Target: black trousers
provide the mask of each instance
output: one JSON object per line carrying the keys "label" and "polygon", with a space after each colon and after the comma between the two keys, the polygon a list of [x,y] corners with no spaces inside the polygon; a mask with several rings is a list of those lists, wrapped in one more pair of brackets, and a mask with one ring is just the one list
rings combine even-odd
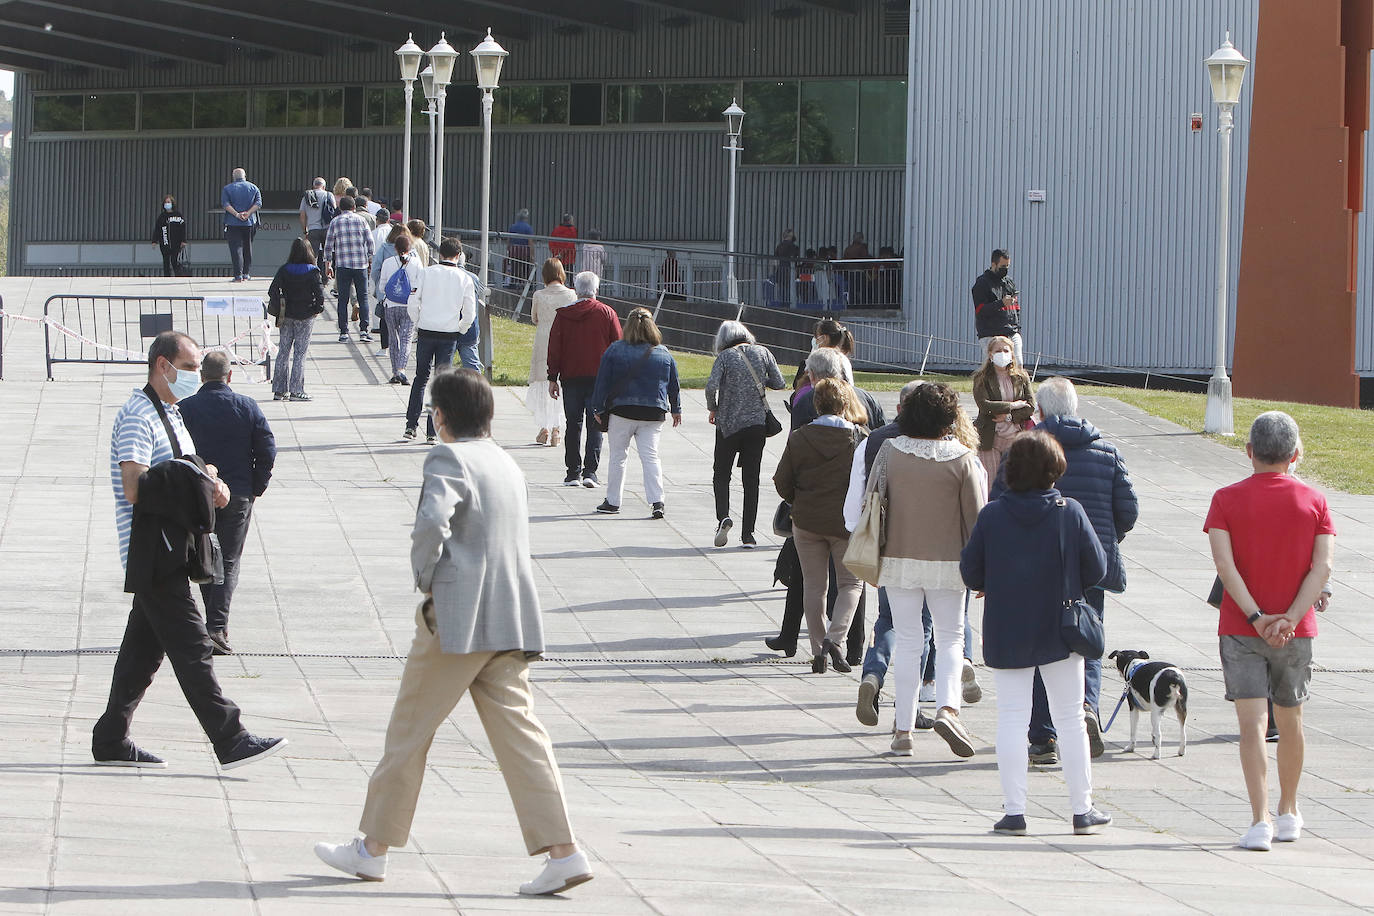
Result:
{"label": "black trousers", "polygon": [[216,510],[216,535],[220,543],[223,558],[224,580],[222,584],[203,584],[200,588],[205,607],[205,626],[208,631],[226,630],[230,604],[239,576],[239,563],[250,522],[254,499],[248,496],[232,497],[227,505]]}
{"label": "black trousers", "polygon": [[160,247],[160,251],[163,263],[163,276],[167,277],[188,275],[188,272],[180,269],[178,262],[179,249],[175,248],[166,248]]}
{"label": "black trousers", "polygon": [[[562,378],[561,392],[566,424],[564,435],[565,459],[569,479],[575,476],[588,477],[597,473],[604,434],[597,425],[590,409],[590,401],[595,385],[595,377]],[[583,448],[583,435],[585,431],[585,448]]]}
{"label": "black trousers", "polygon": [[213,667],[212,646],[200,613],[192,597],[189,582],[184,576],[163,581],[147,591],[134,594],[133,605],[115,664],[107,708],[93,728],[93,749],[117,749],[128,739],[132,717],[166,654],[185,697],[218,755],[225,752],[246,733],[240,722],[240,709],[222,695]]}
{"label": "black trousers", "polygon": [[[803,581],[799,563],[787,590],[784,614],[778,638],[788,646],[795,648],[804,616],[802,589]],[[866,587],[863,591],[846,637],[845,658],[850,665],[861,665],[867,644],[867,634],[864,623],[866,607]],[[837,587],[832,564],[827,602],[827,618],[832,617],[837,594]]]}
{"label": "black trousers", "polygon": [[716,431],[713,467],[713,487],[717,522],[729,515],[730,495],[729,489],[734,465],[738,462],[744,492],[741,536],[754,534],[757,517],[759,498],[760,466],[767,438],[764,426],[758,425],[741,430],[727,437]]}

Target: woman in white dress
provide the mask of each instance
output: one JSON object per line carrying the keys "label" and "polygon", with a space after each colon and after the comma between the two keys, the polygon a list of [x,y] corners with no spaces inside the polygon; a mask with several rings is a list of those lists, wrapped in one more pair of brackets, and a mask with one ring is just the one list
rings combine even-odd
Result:
{"label": "woman in white dress", "polygon": [[557,446],[561,443],[561,430],[564,417],[562,405],[550,396],[547,378],[547,359],[550,334],[556,311],[578,300],[577,294],[566,286],[566,275],[561,261],[555,257],[545,261],[542,270],[543,287],[532,295],[532,320],[537,330],[533,345],[526,403],[540,426],[535,442],[542,445]]}

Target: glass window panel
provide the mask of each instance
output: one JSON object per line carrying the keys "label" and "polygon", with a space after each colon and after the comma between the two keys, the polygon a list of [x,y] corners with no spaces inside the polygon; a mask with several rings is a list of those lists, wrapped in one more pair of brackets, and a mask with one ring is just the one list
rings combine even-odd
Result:
{"label": "glass window panel", "polygon": [[573,125],[602,125],[602,85],[597,83],[578,83],[570,86],[569,123]]}
{"label": "glass window panel", "polygon": [[798,162],[802,164],[853,164],[855,157],[857,122],[857,81],[806,81],[801,84]]}
{"label": "glass window panel", "polygon": [[661,123],[663,119],[663,89],[661,85],[626,85],[622,92],[622,111],[623,123]]}
{"label": "glass window panel", "polygon": [[[279,128],[287,126],[287,92],[282,90],[261,90],[254,93],[254,123],[256,127],[269,128]],[[147,102],[145,97],[145,111]]]}
{"label": "glass window panel", "polygon": [[364,123],[365,127],[380,127],[385,125],[385,90],[381,88],[367,88],[364,93],[365,99]]}
{"label": "glass window panel", "polygon": [[342,88],[322,89],[320,93],[320,124],[324,127],[342,127],[344,119],[344,92]]}
{"label": "glass window panel", "polygon": [[157,93],[145,92],[142,97],[141,130],[187,130],[192,128],[193,94],[189,92],[165,93]]}
{"label": "glass window panel", "polygon": [[[481,126],[481,90],[474,85],[451,85],[447,92],[445,111],[445,128],[460,127],[474,127]],[[427,131],[427,126],[423,120],[426,116],[416,114],[420,126]]]}
{"label": "glass window panel", "polygon": [[318,89],[295,89],[288,92],[287,120],[290,127],[318,127],[320,122],[320,94]]}
{"label": "glass window panel", "polygon": [[664,87],[664,121],[671,123],[724,123],[723,111],[728,107],[734,97],[735,87],[733,83],[707,83],[703,84],[669,84]]}
{"label": "glass window panel", "polygon": [[507,99],[510,124],[540,124],[542,108],[542,97],[541,86],[518,86],[510,88]]}
{"label": "glass window panel", "polygon": [[623,86],[615,84],[605,86],[605,124],[623,124],[622,113],[622,104]]}
{"label": "glass window panel", "polygon": [[87,95],[85,101],[84,129],[88,131],[131,131],[136,129],[137,97],[135,93],[107,93]]}
{"label": "glass window panel", "polygon": [[34,131],[80,131],[82,127],[83,97],[79,95],[62,95],[60,96],[37,96],[34,100]]}
{"label": "glass window panel", "polygon": [[542,87],[542,107],[540,123],[545,124],[566,125],[568,121],[569,99],[569,90],[567,85],[547,85]]}
{"label": "glass window panel", "polygon": [[740,106],[747,112],[743,122],[742,144],[744,148],[743,159],[745,164],[795,164],[797,155],[797,125],[798,83],[793,81],[781,82],[745,82],[744,87],[744,99]]}
{"label": "glass window panel", "polygon": [[206,91],[195,93],[194,127],[198,129],[231,128],[244,128],[247,122],[247,91]]}
{"label": "glass window panel", "polygon": [[859,163],[867,165],[890,165],[903,163],[906,151],[907,95],[905,81],[885,80],[881,81],[865,81],[861,84],[859,110]]}

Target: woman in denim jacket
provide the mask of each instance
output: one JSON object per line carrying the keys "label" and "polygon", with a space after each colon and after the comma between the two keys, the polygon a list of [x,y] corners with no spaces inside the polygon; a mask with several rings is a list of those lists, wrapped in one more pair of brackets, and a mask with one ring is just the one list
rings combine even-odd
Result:
{"label": "woman in denim jacket", "polygon": [[603,354],[589,406],[600,422],[609,417],[610,456],[606,498],[597,508],[598,513],[619,513],[629,444],[634,439],[642,465],[645,497],[651,504],[653,518],[663,519],[665,510],[658,444],[664,420],[671,413],[674,427],[682,421],[677,368],[648,309],[636,308],[629,313],[621,340],[612,343]]}

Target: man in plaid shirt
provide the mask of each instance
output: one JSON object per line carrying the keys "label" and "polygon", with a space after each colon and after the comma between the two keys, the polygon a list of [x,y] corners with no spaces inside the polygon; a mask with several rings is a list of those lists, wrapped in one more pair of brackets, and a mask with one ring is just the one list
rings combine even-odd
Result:
{"label": "man in plaid shirt", "polygon": [[359,341],[369,342],[369,309],[366,291],[369,272],[374,253],[374,238],[366,223],[356,212],[356,203],[352,197],[344,196],[339,201],[339,213],[329,222],[323,253],[330,278],[337,277],[338,300],[337,311],[340,343],[349,340],[348,328],[350,295],[356,290],[358,314],[354,316],[359,322]]}

